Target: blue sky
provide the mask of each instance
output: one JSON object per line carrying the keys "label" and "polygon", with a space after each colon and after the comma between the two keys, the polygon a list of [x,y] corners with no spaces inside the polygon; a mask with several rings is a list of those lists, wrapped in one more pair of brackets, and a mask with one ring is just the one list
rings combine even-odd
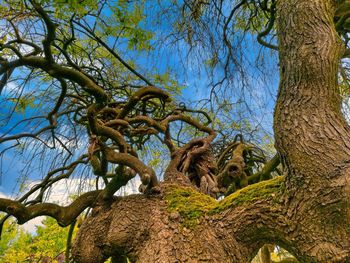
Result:
{"label": "blue sky", "polygon": [[[255,42],[255,37],[247,34],[245,39],[246,43],[242,54],[246,62],[246,70],[247,74],[244,82],[240,79],[239,74],[227,83],[227,91],[222,93],[224,99],[235,102],[235,107],[230,114],[238,118],[247,118],[253,125],[257,125],[266,133],[272,135],[272,115],[278,82],[278,72],[276,60],[276,56],[271,54],[265,50],[261,53],[260,47]],[[141,74],[152,71],[162,73],[169,69],[174,78],[181,84],[185,86],[182,95],[177,99],[186,103],[190,107],[194,107],[196,101],[203,99],[207,99],[210,94],[211,82],[210,69],[192,53],[188,56],[189,47],[185,41],[181,40],[175,44],[171,44],[172,40],[168,38],[168,42],[156,43],[156,48],[148,53],[126,51],[125,46],[120,46],[121,54],[123,54],[123,59],[131,59],[135,61]],[[19,190],[20,172],[26,166],[26,162],[22,159],[14,155],[14,151],[8,151],[2,157],[1,163],[0,184],[0,192],[9,195]],[[151,20],[147,20],[145,25],[151,27],[151,30],[155,32],[155,38],[158,39],[168,33],[172,26],[170,21],[163,21],[160,25]],[[266,66],[270,64],[270,72],[261,73],[255,69],[256,59],[259,54],[264,54]],[[30,116],[35,112],[28,110],[24,113],[15,114],[9,124],[5,126],[0,125],[0,136],[7,131],[11,124],[26,116]],[[214,70],[216,82],[223,74],[223,68],[219,64]],[[30,175],[29,182],[36,180],[42,177],[39,170],[34,170]],[[13,103],[3,103],[0,112],[1,119]],[[18,126],[13,132],[23,132],[23,126]],[[6,143],[0,146],[0,150],[8,147],[11,143]],[[17,88],[13,84],[10,88]],[[224,114],[220,118],[225,118]],[[266,82],[263,80],[266,76]],[[5,124],[3,120],[1,124]]]}

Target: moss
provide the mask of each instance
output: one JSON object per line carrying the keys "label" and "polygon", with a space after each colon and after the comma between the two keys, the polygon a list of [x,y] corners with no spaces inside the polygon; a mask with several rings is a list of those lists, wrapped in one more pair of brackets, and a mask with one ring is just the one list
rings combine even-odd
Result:
{"label": "moss", "polygon": [[191,188],[187,187],[172,186],[167,189],[165,197],[167,202],[169,212],[178,212],[181,216],[183,220],[182,225],[188,228],[192,228],[200,222],[200,218],[205,214],[214,209],[217,205],[217,201],[209,196],[200,193]]}
{"label": "moss", "polygon": [[283,177],[279,177],[248,186],[234,193],[220,201],[215,200],[209,196],[202,194],[191,188],[187,187],[181,187],[173,185],[168,187],[165,192],[165,199],[167,203],[168,212],[178,212],[181,216],[182,220],[181,224],[188,228],[193,228],[199,223],[201,218],[206,214],[210,215],[215,214],[236,206],[248,205],[258,200],[270,198],[277,199],[278,195],[283,184]]}
{"label": "moss", "polygon": [[278,194],[281,192],[283,186],[282,182],[283,182],[284,177],[276,177],[276,178],[269,180],[250,185],[232,194],[220,201],[216,208],[211,211],[211,213],[218,213],[232,207],[246,205],[253,203],[258,200],[270,198],[277,199]]}

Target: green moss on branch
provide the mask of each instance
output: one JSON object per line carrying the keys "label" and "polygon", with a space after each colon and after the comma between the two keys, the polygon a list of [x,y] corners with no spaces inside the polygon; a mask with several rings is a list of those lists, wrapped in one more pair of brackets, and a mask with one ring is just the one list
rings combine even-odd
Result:
{"label": "green moss on branch", "polygon": [[196,226],[204,215],[213,215],[237,206],[249,205],[259,200],[268,199],[277,199],[283,186],[284,177],[277,177],[273,179],[248,186],[234,193],[220,201],[218,201],[211,197],[203,194],[190,187],[183,187],[172,185],[167,187],[165,193],[165,199],[167,203],[168,212],[175,212],[179,213],[182,219],[181,224],[186,227],[191,228]]}
{"label": "green moss on branch", "polygon": [[192,188],[188,187],[171,186],[166,189],[166,194],[165,196],[168,207],[168,212],[178,212],[181,216],[183,220],[182,224],[186,227],[191,228],[198,224],[201,217],[216,207],[218,203],[215,199],[209,196],[196,191]]}
{"label": "green moss on branch", "polygon": [[261,182],[256,184],[250,185],[232,194],[220,201],[218,205],[215,209],[210,212],[213,213],[218,213],[230,208],[238,206],[247,205],[251,204],[259,200],[266,199],[277,199],[277,198],[281,192],[283,185],[284,177],[280,176],[273,179]]}

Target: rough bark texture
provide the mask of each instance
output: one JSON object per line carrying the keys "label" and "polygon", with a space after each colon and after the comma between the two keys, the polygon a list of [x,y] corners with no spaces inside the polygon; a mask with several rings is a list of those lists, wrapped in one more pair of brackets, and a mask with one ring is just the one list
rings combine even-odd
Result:
{"label": "rough bark texture", "polygon": [[[287,249],[297,257],[300,262],[350,262],[350,230],[349,226],[350,164],[350,131],[340,112],[340,98],[337,91],[337,73],[342,47],[333,23],[335,0],[278,0],[277,5],[278,16],[277,20],[280,54],[281,79],[274,119],[277,149],[284,164],[286,176],[285,180],[280,178],[247,187],[218,202],[194,188],[176,168],[180,163],[170,164],[166,176],[168,182],[160,185],[160,193],[156,195],[137,195],[119,199],[112,203],[96,205],[92,214],[84,223],[75,242],[73,254],[77,263],[100,262],[112,255],[117,263],[126,255],[132,262],[152,263],[157,262],[237,262],[242,263],[249,262],[261,246],[268,243],[277,244]],[[181,155],[177,161],[181,162]]]}
{"label": "rough bark texture", "polygon": [[274,125],[276,140],[276,145],[287,172],[285,201],[288,218],[299,225],[295,228],[290,228],[287,234],[292,238],[293,242],[288,248],[298,256],[302,262],[349,262],[349,163],[350,145],[348,140],[350,133],[340,111],[340,99],[337,89],[337,79],[338,69],[342,48],[341,42],[335,30],[333,21],[335,5],[335,1],[315,0],[278,1],[278,25],[279,33],[281,78],[278,99],[274,119]]}
{"label": "rough bark texture", "polygon": [[[271,237],[277,234],[276,228],[271,226],[281,223],[281,226],[285,225],[283,218],[278,216],[280,208],[275,208],[279,198],[277,194],[282,181],[279,177],[274,183],[261,186],[261,190],[268,189],[265,194],[265,199],[258,202],[254,201],[256,188],[250,190],[252,195],[249,200],[244,194],[238,194],[218,203],[215,199],[198,192],[194,188],[168,184],[161,185],[162,193],[154,196],[136,195],[123,198],[111,203],[96,206],[93,213],[83,224],[76,239],[73,252],[76,262],[102,262],[110,256],[117,257],[126,256],[133,262],[249,262],[263,243],[259,236],[265,234]],[[271,218],[269,214],[276,214]]]}

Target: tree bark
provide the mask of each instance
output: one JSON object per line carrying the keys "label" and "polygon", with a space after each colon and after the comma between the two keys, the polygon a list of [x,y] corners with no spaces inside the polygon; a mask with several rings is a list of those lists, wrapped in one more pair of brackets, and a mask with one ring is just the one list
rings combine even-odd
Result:
{"label": "tree bark", "polygon": [[349,129],[340,111],[341,103],[338,91],[337,79],[338,69],[343,47],[335,29],[333,20],[336,1],[326,0],[298,0],[288,1],[282,0],[277,5],[280,70],[281,77],[277,104],[275,109],[274,126],[276,141],[276,146],[286,170],[286,184],[285,203],[288,208],[286,212],[289,219],[299,224],[295,229],[290,229],[287,234],[293,237],[293,245],[288,247],[299,257],[301,262],[349,262],[349,158],[350,154]]}
{"label": "tree bark", "polygon": [[133,262],[151,263],[156,262],[237,262],[244,263],[249,262],[263,245],[269,243],[284,247],[296,256],[300,262],[350,262],[350,209],[349,205],[350,189],[349,169],[350,161],[350,131],[340,111],[341,100],[337,88],[338,67],[343,49],[333,23],[335,0],[278,0],[277,5],[278,18],[277,18],[281,80],[274,119],[276,145],[285,169],[285,179],[279,178],[249,186],[219,202],[208,196],[200,193],[188,184],[178,185],[183,175],[175,168],[179,165],[168,168],[166,177],[176,178],[160,185],[160,193],[156,195],[138,195],[121,198],[113,202],[97,204],[91,215],[83,224],[76,239],[73,249],[74,260],[79,263],[92,262],[102,262],[111,255],[115,259],[128,257]]}
{"label": "tree bark", "polygon": [[281,234],[286,225],[283,216],[279,216],[282,208],[278,203],[277,191],[280,187],[282,181],[279,177],[273,184],[266,183],[263,187],[251,190],[247,195],[252,195],[257,191],[265,189],[265,198],[256,202],[253,196],[248,200],[244,194],[238,194],[220,202],[191,188],[166,183],[161,185],[161,194],[153,195],[137,195],[121,198],[109,204],[103,203],[96,206],[91,216],[85,220],[78,234],[72,252],[77,263],[102,262],[110,256],[117,258],[126,256],[133,262],[142,262],[146,263],[157,262],[250,262],[264,242],[263,235],[268,239]]}

